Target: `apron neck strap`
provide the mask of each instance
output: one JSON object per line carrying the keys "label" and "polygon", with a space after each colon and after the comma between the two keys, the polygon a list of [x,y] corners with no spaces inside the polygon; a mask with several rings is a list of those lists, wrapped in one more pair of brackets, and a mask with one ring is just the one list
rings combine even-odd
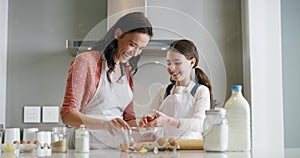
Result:
{"label": "apron neck strap", "polygon": [[[171,91],[175,84],[176,83],[172,83],[168,85],[165,93],[164,98],[166,98],[169,94],[170,96]],[[195,94],[197,89],[201,84],[197,83],[196,83],[194,87],[192,88],[191,92],[190,92],[193,97],[194,97]]]}
{"label": "apron neck strap", "polygon": [[[130,74],[129,69],[127,73],[127,69],[126,71],[124,64],[121,63],[119,64],[121,72],[121,76],[123,76],[125,73],[128,79],[129,76],[129,72]],[[102,67],[102,71],[105,72],[106,71],[106,67],[107,61],[105,57],[104,53],[101,54]]]}
{"label": "apron neck strap", "polygon": [[169,94],[170,96],[171,89],[174,87],[175,83],[170,83],[172,84],[169,84],[166,90],[164,97],[165,99]]}

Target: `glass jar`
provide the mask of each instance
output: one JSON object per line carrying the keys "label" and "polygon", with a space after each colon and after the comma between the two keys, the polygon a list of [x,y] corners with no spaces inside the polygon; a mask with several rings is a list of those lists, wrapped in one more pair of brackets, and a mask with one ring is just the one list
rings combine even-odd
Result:
{"label": "glass jar", "polygon": [[206,110],[206,117],[204,122],[203,131],[203,141],[204,147],[203,145],[204,150],[209,151],[226,151],[228,147],[228,123],[226,117],[226,110],[223,108],[218,108],[220,109]]}
{"label": "glass jar", "polygon": [[52,152],[67,152],[68,147],[67,134],[67,127],[53,127],[52,130],[52,140],[51,142]]}

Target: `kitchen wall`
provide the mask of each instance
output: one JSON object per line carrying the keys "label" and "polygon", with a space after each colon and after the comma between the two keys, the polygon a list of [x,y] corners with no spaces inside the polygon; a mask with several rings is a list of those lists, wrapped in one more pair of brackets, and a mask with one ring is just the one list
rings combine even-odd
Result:
{"label": "kitchen wall", "polygon": [[[6,123],[6,127],[38,127],[41,129],[49,129],[53,126],[57,126],[58,124],[23,124],[23,106],[27,105],[40,106],[61,106],[63,99],[65,87],[65,83],[69,64],[73,57],[67,52],[65,41],[68,39],[83,39],[91,29],[97,24],[106,18],[106,1],[92,0],[80,1],[82,0],[21,0],[9,0],[8,44],[7,75],[7,84]],[[102,29],[106,32],[106,27]]]}
{"label": "kitchen wall", "polygon": [[[300,66],[300,52],[299,54],[300,46],[300,29],[299,31],[300,21],[299,17],[300,13],[300,1],[296,0],[282,0],[282,44],[283,82],[283,94],[284,116],[284,129],[285,143],[285,147],[296,148],[300,148],[300,139],[299,132],[300,134],[299,117],[300,106],[299,99],[299,94],[300,84],[299,82],[300,78],[300,74],[298,69]],[[269,108],[272,109],[272,107]]]}
{"label": "kitchen wall", "polygon": [[[44,125],[40,124],[23,124],[23,116],[22,114],[24,105],[42,106],[55,105],[60,106],[63,98],[67,68],[72,58],[65,48],[65,39],[78,39],[82,38],[98,23],[106,17],[106,4],[91,0],[86,2],[66,0],[62,1],[28,0],[20,2],[12,0],[9,5],[8,60],[7,107],[7,114],[15,113],[17,115],[6,115],[6,127],[21,126],[25,127],[32,126],[38,126],[45,129],[49,124]],[[161,23],[166,24],[168,23],[177,25],[179,29],[174,31],[180,35],[175,38],[188,38],[192,40],[197,44],[208,44],[210,47],[200,45],[199,49],[204,60],[201,63],[213,82],[215,97],[223,104],[225,100],[226,92],[231,84],[242,83],[241,32],[240,2],[237,0],[231,0],[230,3],[224,3],[217,1],[201,1],[187,0],[186,4],[195,5],[194,9],[190,9],[181,5],[180,1],[174,3],[174,1],[163,1],[150,0],[147,5],[154,6],[158,6],[176,10],[167,13],[172,17],[162,17],[156,12],[148,9],[148,15],[154,26],[160,27]],[[177,14],[181,17],[188,16],[189,27],[193,28],[197,32],[198,28],[204,33],[199,36],[191,36],[192,31],[186,28],[187,24],[182,21],[172,21]],[[218,56],[219,61],[209,59],[209,53]],[[159,37],[174,38],[166,34],[158,31]],[[221,68],[222,71],[211,71],[214,67]],[[221,77],[214,77],[213,74],[224,73]],[[224,68],[224,62],[225,64],[226,72]],[[198,42],[199,39],[204,41]],[[197,12],[200,8],[201,12]],[[209,42],[205,41],[209,38]]]}
{"label": "kitchen wall", "polygon": [[237,84],[243,84],[243,70],[241,22],[241,4],[240,0],[228,0],[225,2],[217,0],[212,0],[208,1],[204,0],[186,0],[184,6],[180,0],[166,0],[162,1],[158,0],[147,0],[147,13],[155,29],[156,34],[153,36],[161,39],[170,38],[170,37],[175,39],[186,38],[192,40],[197,46],[200,56],[200,66],[210,78],[213,88],[213,93],[214,97],[220,104],[222,106],[228,98],[231,93],[230,85]]}

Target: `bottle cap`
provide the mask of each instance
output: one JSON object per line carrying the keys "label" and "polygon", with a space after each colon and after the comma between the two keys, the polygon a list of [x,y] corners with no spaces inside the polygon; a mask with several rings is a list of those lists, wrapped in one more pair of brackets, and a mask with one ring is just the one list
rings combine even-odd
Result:
{"label": "bottle cap", "polygon": [[242,86],[240,85],[232,85],[231,89],[234,90],[242,90]]}

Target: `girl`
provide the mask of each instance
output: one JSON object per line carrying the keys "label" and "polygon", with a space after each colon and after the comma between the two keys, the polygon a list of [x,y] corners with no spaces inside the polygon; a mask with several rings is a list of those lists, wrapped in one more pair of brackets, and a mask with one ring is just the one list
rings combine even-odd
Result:
{"label": "girl", "polygon": [[163,126],[164,130],[164,137],[169,137],[185,139],[197,139],[202,138],[203,123],[205,118],[205,110],[210,109],[211,95],[211,84],[206,74],[198,67],[199,57],[198,52],[193,42],[184,39],[173,42],[169,47],[166,58],[168,67],[167,70],[171,77],[171,84],[164,86],[160,89],[153,102],[152,107],[155,113],[154,120],[150,119],[151,117],[144,116],[139,123],[140,126],[152,127],[155,126]]}

